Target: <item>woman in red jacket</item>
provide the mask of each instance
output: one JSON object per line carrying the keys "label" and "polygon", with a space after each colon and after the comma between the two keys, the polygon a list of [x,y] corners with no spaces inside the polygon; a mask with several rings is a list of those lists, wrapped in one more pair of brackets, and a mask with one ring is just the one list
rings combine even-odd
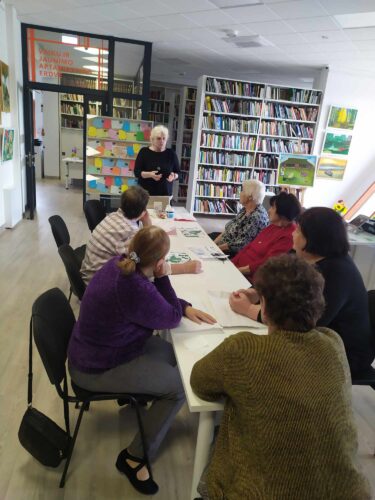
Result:
{"label": "woman in red jacket", "polygon": [[271,198],[269,213],[270,225],[261,231],[255,239],[241,250],[232,260],[242,273],[247,275],[250,282],[258,267],[267,261],[270,257],[289,252],[293,246],[293,241],[292,234],[296,227],[294,221],[301,211],[301,206],[297,198],[292,194],[283,192]]}

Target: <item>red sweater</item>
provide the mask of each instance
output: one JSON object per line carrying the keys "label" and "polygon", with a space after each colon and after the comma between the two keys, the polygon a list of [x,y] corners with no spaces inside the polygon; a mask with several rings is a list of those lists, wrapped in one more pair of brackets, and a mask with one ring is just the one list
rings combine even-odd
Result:
{"label": "red sweater", "polygon": [[285,227],[281,227],[271,224],[260,232],[256,238],[242,249],[238,253],[231,261],[238,267],[249,266],[250,268],[250,273],[249,277],[252,278],[257,268],[267,261],[270,257],[289,252],[293,246],[292,234],[297,226],[293,223],[291,223]]}

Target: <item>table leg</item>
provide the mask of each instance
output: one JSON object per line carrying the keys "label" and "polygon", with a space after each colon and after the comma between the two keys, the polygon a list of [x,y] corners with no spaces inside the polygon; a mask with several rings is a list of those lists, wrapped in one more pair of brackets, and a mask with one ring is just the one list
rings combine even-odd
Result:
{"label": "table leg", "polygon": [[198,428],[197,439],[194,462],[193,476],[191,494],[191,500],[199,496],[197,489],[202,473],[208,461],[209,453],[213,437],[215,418],[215,412],[201,412],[199,418],[199,424]]}
{"label": "table leg", "polygon": [[65,164],[66,172],[65,178],[66,176],[65,185],[65,189],[69,189],[69,164],[67,161]]}

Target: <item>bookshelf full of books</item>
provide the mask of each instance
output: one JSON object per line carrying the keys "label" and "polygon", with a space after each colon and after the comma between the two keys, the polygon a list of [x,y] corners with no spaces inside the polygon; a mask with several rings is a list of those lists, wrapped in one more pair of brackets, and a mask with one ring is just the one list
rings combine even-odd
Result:
{"label": "bookshelf full of books", "polygon": [[149,108],[148,119],[156,124],[154,125],[160,124],[164,125],[168,127],[169,117],[169,108],[170,104],[169,100],[166,100],[166,88],[157,86],[150,86]]}
{"label": "bookshelf full of books", "polygon": [[285,87],[280,85],[232,80],[218,77],[202,76],[199,80],[193,142],[193,147],[187,199],[187,209],[193,213],[226,216],[235,214],[240,210],[239,197],[242,181],[249,179],[257,179],[265,183],[267,191],[277,192],[281,189],[276,184],[279,153],[311,154],[313,147],[322,97],[321,90]]}
{"label": "bookshelf full of books", "polygon": [[175,183],[174,199],[178,202],[185,204],[187,197],[190,167],[195,111],[197,88],[184,86],[176,98],[179,104],[178,114],[174,121],[176,124],[176,153],[180,162],[180,173],[178,183]]}

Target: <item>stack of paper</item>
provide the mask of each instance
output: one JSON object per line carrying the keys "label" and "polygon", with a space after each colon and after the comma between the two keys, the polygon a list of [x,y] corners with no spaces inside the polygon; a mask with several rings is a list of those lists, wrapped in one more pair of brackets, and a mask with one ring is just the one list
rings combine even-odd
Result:
{"label": "stack of paper", "polygon": [[236,313],[230,308],[229,301],[230,292],[209,290],[208,293],[208,297],[211,303],[214,316],[222,327],[243,327],[260,328],[264,328],[264,325],[242,315]]}

